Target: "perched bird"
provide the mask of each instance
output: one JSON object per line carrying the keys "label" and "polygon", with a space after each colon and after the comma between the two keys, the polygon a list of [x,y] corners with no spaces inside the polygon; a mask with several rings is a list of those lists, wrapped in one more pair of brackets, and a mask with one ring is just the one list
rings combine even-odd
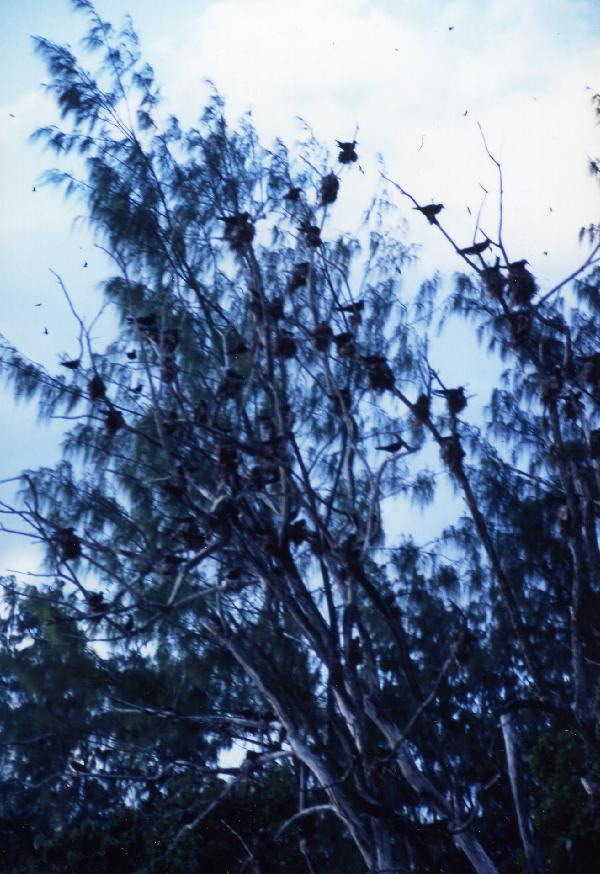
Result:
{"label": "perched bird", "polygon": [[504,291],[506,284],[506,280],[501,271],[499,264],[499,258],[497,258],[495,266],[486,266],[483,271],[483,281],[490,296],[496,299],[500,299]]}
{"label": "perched bird", "polygon": [[112,435],[125,426],[125,421],[122,413],[118,410],[111,408],[108,412],[105,418],[105,423],[107,431]]}
{"label": "perched bird", "polygon": [[355,148],[357,141],[346,142],[335,140],[340,150],[338,157],[338,161],[343,164],[347,164],[355,162],[358,160],[358,156],[355,150]]}
{"label": "perched bird", "polygon": [[536,283],[534,277],[526,268],[527,260],[523,259],[508,265],[508,285],[510,296],[515,303],[521,306],[525,306],[529,304],[536,293],[537,289]]}
{"label": "perched bird", "polygon": [[275,352],[279,357],[290,359],[295,357],[297,352],[297,343],[293,335],[289,331],[281,330],[277,337],[275,345]]}
{"label": "perched bird", "polygon": [[378,446],[376,448],[377,450],[384,451],[391,453],[395,453],[403,449],[411,450],[411,448],[406,442],[403,438],[397,435],[397,439],[387,444]]}
{"label": "perched bird", "polygon": [[126,357],[130,360],[136,360],[137,356],[137,352],[135,349],[131,350],[126,353]]}
{"label": "perched bird", "polygon": [[309,262],[301,262],[294,265],[288,284],[288,290],[292,293],[302,286],[306,285],[310,268]]}
{"label": "perched bird", "polygon": [[461,470],[462,462],[465,456],[465,453],[458,438],[454,435],[444,437],[440,437],[440,450],[443,460],[453,473]]}
{"label": "perched bird", "polygon": [[73,527],[66,527],[57,529],[54,539],[56,545],[63,560],[74,560],[78,558],[82,555],[82,551],[80,538],[75,533]]}
{"label": "perched bird", "polygon": [[428,220],[430,224],[434,225],[438,223],[436,217],[444,208],[443,204],[438,203],[424,206],[418,206],[413,208],[422,213]]}
{"label": "perched bird", "polygon": [[323,177],[321,182],[320,193],[320,201],[322,206],[326,206],[335,202],[337,198],[339,189],[339,181],[337,176],[332,172]]}
{"label": "perched bird", "polygon": [[464,391],[464,386],[452,389],[443,389],[438,391],[434,391],[434,394],[445,398],[450,412],[452,415],[456,415],[466,408],[467,402]]}
{"label": "perched bird", "polygon": [[383,356],[360,356],[367,367],[367,376],[371,387],[374,391],[381,392],[387,390],[392,391],[395,385],[395,379],[394,374]]}
{"label": "perched bird", "polygon": [[463,255],[479,255],[483,253],[490,245],[490,240],[486,238],[484,242],[477,243],[459,250],[459,253]]}
{"label": "perched bird", "polygon": [[416,419],[421,422],[428,418],[430,410],[430,399],[428,395],[424,394],[420,394],[417,399],[414,405],[414,414]]}
{"label": "perched bird", "polygon": [[106,396],[106,388],[103,380],[98,373],[88,382],[88,388],[90,395],[92,401],[98,401],[104,399]]}
{"label": "perched bird", "polygon": [[307,222],[303,222],[300,226],[305,235],[307,244],[313,248],[319,248],[322,244],[321,233],[320,228]]}
{"label": "perched bird", "polygon": [[291,187],[285,195],[285,199],[293,203],[297,202],[299,201],[302,190],[300,187]]}
{"label": "perched bird", "polygon": [[255,230],[254,226],[250,220],[250,215],[247,211],[220,219],[225,223],[225,232],[224,237],[229,243],[232,249],[239,252],[252,242],[255,234]]}
{"label": "perched bird", "polygon": [[330,326],[325,323],[320,323],[314,329],[313,333],[316,349],[322,352],[326,352],[333,336],[333,332]]}
{"label": "perched bird", "polygon": [[355,314],[359,313],[363,311],[365,306],[364,301],[359,301],[346,305],[342,305],[335,308],[338,312],[342,312],[351,314]]}
{"label": "perched bird", "polygon": [[59,362],[59,364],[67,369],[71,370],[75,370],[79,367],[80,363],[80,359],[79,358],[75,359],[67,360]]}

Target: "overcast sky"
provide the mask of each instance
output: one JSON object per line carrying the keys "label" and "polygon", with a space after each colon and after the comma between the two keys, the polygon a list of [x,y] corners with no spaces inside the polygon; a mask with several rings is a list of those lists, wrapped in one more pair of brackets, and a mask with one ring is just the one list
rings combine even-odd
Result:
{"label": "overcast sky", "polygon": [[[600,87],[600,3],[596,0],[463,0],[366,0],[174,0],[170,2],[97,0],[99,13],[115,23],[129,10],[141,36],[143,52],[162,82],[167,108],[192,123],[201,110],[205,78],[211,78],[226,98],[232,118],[250,107],[266,143],[279,135],[291,145],[300,133],[297,116],[307,119],[320,139],[334,146],[335,138],[351,139],[356,126],[365,178],[354,173],[354,196],[358,204],[376,172],[376,153],[383,153],[389,173],[422,202],[443,201],[447,226],[469,244],[473,226],[466,207],[476,212],[484,185],[491,192],[485,218],[492,231],[495,172],[484,154],[477,122],[483,126],[490,148],[502,161],[506,183],[505,228],[511,257],[527,257],[542,286],[570,272],[583,257],[576,236],[580,226],[598,220],[598,190],[587,173],[587,158],[600,153],[599,134],[589,100]],[[35,127],[55,120],[52,107],[40,88],[46,72],[31,50],[31,33],[76,46],[86,26],[82,16],[71,13],[68,0],[0,0],[0,110],[1,262],[0,331],[27,354],[55,369],[60,354],[74,350],[75,331],[49,268],[59,272],[82,307],[87,308],[106,266],[84,232],[71,229],[76,207],[65,204],[57,190],[39,188],[37,178],[55,159],[26,140]],[[34,412],[13,406],[5,395],[0,415],[0,479],[56,456],[57,430],[34,428]],[[422,244],[422,269],[451,271],[461,267],[422,219],[403,206],[413,238]],[[24,552],[0,537],[0,570],[24,564]],[[465,360],[454,354],[446,363],[453,379],[465,381]],[[483,358],[476,365],[485,373]]]}

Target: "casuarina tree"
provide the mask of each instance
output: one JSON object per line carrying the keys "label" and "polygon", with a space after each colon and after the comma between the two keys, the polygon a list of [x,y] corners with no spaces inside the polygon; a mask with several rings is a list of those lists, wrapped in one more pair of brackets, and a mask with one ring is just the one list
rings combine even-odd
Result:
{"label": "casuarina tree", "polygon": [[[442,203],[428,204],[384,174],[358,234],[338,233],[340,198],[360,169],[360,142],[349,140],[325,149],[309,134],[293,154],[281,142],[265,149],[248,116],[232,129],[216,92],[189,130],[164,112],[152,69],[143,62],[131,24],[117,31],[85,0],[72,1],[90,19],[84,49],[99,61],[93,73],[68,48],[36,38],[64,124],[36,133],[63,161],[47,178],[81,200],[97,239],[114,268],[103,284],[103,311],[112,313],[112,340],[101,346],[93,321],[79,314],[60,276],[56,278],[74,315],[73,346],[53,372],[2,345],[2,370],[17,396],[37,399],[42,416],[67,420],[60,464],[22,473],[19,497],[2,503],[3,527],[40,545],[45,567],[30,581],[4,580],[2,662],[0,831],[8,870],[84,870],[162,871],[197,870],[425,872],[591,871],[600,843],[593,824],[599,801],[600,403],[600,239],[597,225],[584,229],[582,265],[555,287],[541,287],[524,251],[508,251],[502,235],[502,175],[499,163],[499,221],[495,229],[475,227],[472,240],[456,240]],[[474,413],[468,386],[449,384],[429,360],[429,332],[441,313],[475,329],[505,366],[499,386],[490,386],[489,423]],[[443,234],[462,268],[444,302],[439,279],[424,282],[416,294],[401,284],[415,253],[395,224],[396,204]],[[463,512],[423,546],[411,537],[409,506],[436,509],[450,487],[462,498]],[[246,752],[232,760],[232,743]]]}

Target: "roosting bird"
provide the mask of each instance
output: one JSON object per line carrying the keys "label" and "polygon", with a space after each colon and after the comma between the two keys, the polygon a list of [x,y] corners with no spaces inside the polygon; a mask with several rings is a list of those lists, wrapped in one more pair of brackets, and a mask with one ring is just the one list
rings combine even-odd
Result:
{"label": "roosting bird", "polygon": [[54,539],[54,541],[59,551],[61,558],[65,560],[74,560],[78,558],[82,555],[82,551],[80,538],[75,533],[73,527],[65,527],[57,529]]}
{"label": "roosting bird", "polygon": [[252,242],[255,234],[255,229],[250,219],[250,215],[247,211],[220,219],[225,223],[225,232],[224,237],[229,243],[232,249],[239,252]]}
{"label": "roosting bird", "polygon": [[526,268],[528,261],[524,259],[508,265],[508,282],[509,292],[513,301],[520,306],[525,306],[530,303],[537,290],[536,282],[532,274]]}
{"label": "roosting bird", "polygon": [[355,162],[358,160],[358,156],[355,150],[355,148],[357,141],[346,142],[335,140],[340,150],[338,157],[338,161],[343,164],[347,164]]}
{"label": "roosting bird", "polygon": [[292,186],[285,195],[285,199],[293,203],[297,202],[299,201],[302,189],[299,187]]}
{"label": "roosting bird", "polygon": [[458,250],[461,255],[479,255],[486,251],[491,244],[491,242],[487,237],[486,240]]}
{"label": "roosting bird", "polygon": [[338,312],[342,312],[351,314],[355,314],[359,313],[363,311],[365,306],[364,301],[359,301],[351,304],[337,306],[335,308]]}
{"label": "roosting bird", "polygon": [[387,444],[376,446],[376,450],[385,451],[391,453],[395,453],[402,450],[402,449],[411,450],[411,447],[407,443],[401,436],[397,435],[397,439]]}
{"label": "roosting bird", "polygon": [[456,415],[466,408],[467,402],[463,386],[452,389],[444,389],[432,392],[435,394],[445,398],[450,412],[452,415]]}
{"label": "roosting bird", "polygon": [[312,225],[308,222],[304,222],[299,226],[305,235],[307,244],[313,248],[317,248],[322,245],[321,232],[319,227],[315,225]]}
{"label": "roosting bird", "polygon": [[77,359],[67,360],[59,362],[61,367],[62,366],[70,370],[75,370],[79,367],[80,363],[80,359],[78,357]]}
{"label": "roosting bird", "polygon": [[309,262],[301,262],[294,265],[288,284],[288,290],[292,293],[302,286],[306,285],[309,273],[310,266]]}
{"label": "roosting bird", "polygon": [[337,176],[332,172],[322,178],[320,190],[321,206],[325,206],[329,205],[335,202],[337,198],[339,189],[339,181]]}
{"label": "roosting bird", "polygon": [[439,203],[435,204],[431,204],[423,206],[417,206],[413,208],[422,213],[428,220],[430,224],[434,225],[438,223],[436,217],[444,208],[443,204]]}
{"label": "roosting bird", "polygon": [[103,380],[98,373],[88,382],[88,388],[90,395],[92,401],[98,401],[104,399],[106,396],[106,388]]}

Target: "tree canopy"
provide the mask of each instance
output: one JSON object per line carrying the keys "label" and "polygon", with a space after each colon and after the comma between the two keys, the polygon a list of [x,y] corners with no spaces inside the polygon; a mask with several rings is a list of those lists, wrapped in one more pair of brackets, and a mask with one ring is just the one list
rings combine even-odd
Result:
{"label": "tree canopy", "polygon": [[[581,265],[553,288],[541,287],[522,252],[506,251],[502,225],[502,167],[488,151],[499,175],[497,227],[475,227],[472,242],[455,240],[439,204],[426,204],[384,173],[358,233],[336,232],[338,199],[360,168],[360,143],[348,138],[327,149],[309,132],[297,149],[262,145],[249,115],[231,128],[217,91],[189,130],[164,112],[153,70],[144,62],[131,23],[118,31],[99,17],[89,0],[71,0],[90,19],[84,49],[97,62],[93,73],[69,48],[35,38],[64,125],[43,128],[34,135],[66,161],[46,178],[81,200],[97,240],[115,267],[103,284],[101,306],[113,314],[114,338],[102,348],[58,276],[76,326],[77,348],[51,373],[2,341],[1,369],[17,396],[37,399],[42,416],[67,419],[60,464],[22,473],[18,502],[2,502],[2,526],[42,546],[45,571],[26,582],[3,578],[0,727],[0,847],[6,870],[107,871],[210,871],[527,872],[593,871],[600,844],[594,823],[600,799],[600,564],[597,539],[600,510],[600,227],[583,228]],[[482,421],[471,412],[466,361],[464,385],[449,385],[430,361],[430,334],[449,317],[477,335],[505,366]],[[463,266],[447,296],[437,275],[411,294],[402,280],[415,255],[398,222],[399,208],[413,209],[444,236]],[[432,510],[448,487],[461,497],[464,511],[424,545],[410,534],[410,509]],[[226,756],[234,741],[246,750],[241,760]]]}

